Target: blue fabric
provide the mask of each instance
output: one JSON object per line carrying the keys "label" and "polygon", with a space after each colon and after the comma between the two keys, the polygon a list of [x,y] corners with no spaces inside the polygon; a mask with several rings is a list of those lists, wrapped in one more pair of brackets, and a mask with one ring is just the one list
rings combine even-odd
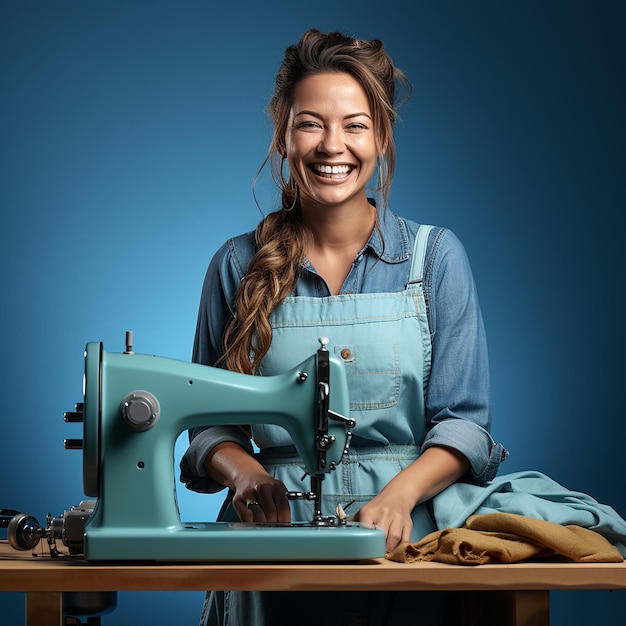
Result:
{"label": "blue fabric", "polygon": [[432,499],[433,512],[438,529],[462,527],[469,515],[502,512],[512,513],[565,525],[575,525],[591,529],[606,537],[626,558],[626,521],[610,506],[600,503],[592,497],[584,493],[569,490],[541,472],[533,471],[523,471],[500,476],[484,486],[463,482],[454,483]]}

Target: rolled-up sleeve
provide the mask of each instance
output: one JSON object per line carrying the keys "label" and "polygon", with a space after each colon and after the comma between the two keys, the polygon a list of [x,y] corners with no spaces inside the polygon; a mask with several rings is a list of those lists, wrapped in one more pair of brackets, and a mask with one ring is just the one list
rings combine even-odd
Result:
{"label": "rolled-up sleeve", "polygon": [[235,426],[221,426],[217,425],[204,428],[200,428],[190,431],[190,444],[181,460],[180,467],[180,480],[190,490],[202,493],[216,493],[225,487],[210,477],[204,468],[204,460],[212,449],[223,442],[234,442],[239,444],[251,454],[254,452],[250,440],[243,431]]}
{"label": "rolled-up sleeve", "polygon": [[459,451],[469,460],[472,478],[481,483],[491,480],[508,453],[501,445],[495,443],[490,433],[491,423],[491,396],[487,342],[475,284],[464,246],[450,230],[443,230],[435,235],[426,269],[425,294],[429,302],[432,343],[432,365],[426,395],[426,415],[429,431],[422,445],[422,450],[435,445],[449,447]]}

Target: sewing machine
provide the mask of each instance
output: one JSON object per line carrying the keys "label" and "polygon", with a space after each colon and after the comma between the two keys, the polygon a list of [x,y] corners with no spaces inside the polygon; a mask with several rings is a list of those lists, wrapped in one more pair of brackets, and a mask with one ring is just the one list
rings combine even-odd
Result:
{"label": "sewing machine", "polygon": [[[88,343],[85,352],[84,401],[64,415],[67,422],[83,422],[83,440],[66,440],[66,447],[83,450],[83,478],[85,495],[96,498],[64,512],[61,518],[48,519],[47,529],[42,529],[31,516],[16,516],[8,533],[13,546],[25,550],[45,536],[52,548],[56,538],[61,538],[71,553],[82,553],[87,560],[226,561],[273,560],[350,560],[381,557],[385,555],[385,535],[375,527],[347,521],[344,515],[325,515],[321,509],[323,476],[336,468],[349,445],[354,420],[350,418],[346,375],[342,361],[330,353],[322,337],[318,351],[289,372],[273,376],[254,376],[162,357],[133,353],[131,332],[126,334],[126,352],[113,354],[104,350],[102,343]],[[312,500],[312,515],[310,521],[279,524],[212,522],[181,522],[177,501],[174,474],[174,446],[179,435],[188,428],[211,425],[276,424],[287,429],[311,479],[311,491],[289,492],[288,497]]]}

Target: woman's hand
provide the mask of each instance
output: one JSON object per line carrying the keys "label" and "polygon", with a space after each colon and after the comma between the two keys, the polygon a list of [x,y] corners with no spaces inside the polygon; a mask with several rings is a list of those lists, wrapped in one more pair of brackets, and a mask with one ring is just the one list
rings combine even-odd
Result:
{"label": "woman's hand", "polygon": [[386,538],[386,551],[391,552],[402,541],[410,542],[413,525],[411,515],[414,503],[401,497],[401,494],[393,493],[393,489],[383,489],[380,494],[362,507],[351,519],[362,523],[373,524],[385,532]]}
{"label": "woman's hand", "polygon": [[224,442],[216,446],[207,456],[204,466],[208,474],[220,483],[234,490],[233,507],[242,522],[272,522],[289,523],[291,518],[286,486],[268,473],[258,461],[239,445],[233,442]]}
{"label": "woman's hand", "polygon": [[260,471],[242,472],[235,478],[233,486],[235,490],[232,502],[234,509],[242,522],[290,522],[290,509],[288,500],[286,496],[287,488],[283,483],[270,475],[261,467]]}
{"label": "woman's hand", "polygon": [[412,522],[411,513],[414,507],[431,498],[464,475],[469,468],[469,462],[460,452],[446,447],[432,446],[424,451],[421,456],[399,473],[369,502],[360,509],[351,519],[364,523],[374,524],[386,533],[386,550],[390,553],[401,541],[411,541]]}

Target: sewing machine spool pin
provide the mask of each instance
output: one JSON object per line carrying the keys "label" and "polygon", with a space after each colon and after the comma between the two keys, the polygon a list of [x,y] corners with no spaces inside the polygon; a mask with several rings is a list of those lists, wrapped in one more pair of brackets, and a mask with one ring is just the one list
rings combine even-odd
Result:
{"label": "sewing machine spool pin", "polygon": [[135,354],[133,351],[133,331],[126,331],[125,336],[125,341],[126,349],[124,353],[125,354],[131,354],[129,355]]}

